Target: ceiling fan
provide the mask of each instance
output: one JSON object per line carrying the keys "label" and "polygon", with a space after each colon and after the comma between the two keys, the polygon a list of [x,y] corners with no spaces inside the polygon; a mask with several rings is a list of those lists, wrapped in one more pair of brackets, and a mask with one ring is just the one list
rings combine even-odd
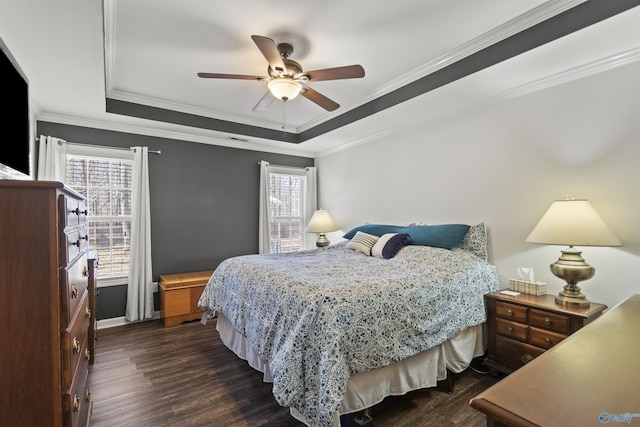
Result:
{"label": "ceiling fan", "polygon": [[267,37],[256,35],[251,35],[253,40],[268,62],[267,76],[243,75],[199,72],[198,77],[205,78],[232,79],[266,81],[269,90],[254,107],[252,111],[264,111],[268,109],[274,99],[280,99],[285,102],[294,98],[299,94],[328,111],[333,111],[339,107],[337,103],[308,86],[309,82],[356,78],[364,78],[365,72],[361,65],[352,65],[305,72],[299,63],[288,58],[293,51],[293,46],[288,43],[281,43],[277,45],[273,40]]}

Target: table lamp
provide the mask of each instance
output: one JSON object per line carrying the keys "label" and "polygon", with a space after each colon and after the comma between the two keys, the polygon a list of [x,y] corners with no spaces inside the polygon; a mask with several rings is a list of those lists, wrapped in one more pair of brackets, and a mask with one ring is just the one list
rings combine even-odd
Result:
{"label": "table lamp", "polygon": [[536,243],[568,246],[557,261],[550,265],[551,272],[556,276],[566,281],[564,288],[555,298],[556,303],[564,305],[582,307],[589,307],[590,303],[582,293],[577,283],[591,278],[595,273],[595,268],[586,263],[581,255],[581,251],[575,249],[574,246],[621,246],[621,242],[612,233],[602,219],[587,200],[577,200],[569,195],[566,200],[554,201],[550,207],[525,241]]}
{"label": "table lamp", "polygon": [[306,231],[312,233],[318,233],[318,237],[316,243],[316,247],[323,247],[328,246],[330,242],[324,233],[335,231],[339,229],[333,220],[330,214],[325,210],[320,209],[315,211],[311,219],[308,224]]}

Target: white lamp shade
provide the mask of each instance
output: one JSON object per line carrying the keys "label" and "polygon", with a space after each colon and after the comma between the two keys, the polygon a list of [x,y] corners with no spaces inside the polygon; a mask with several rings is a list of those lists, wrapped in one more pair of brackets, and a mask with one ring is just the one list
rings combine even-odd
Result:
{"label": "white lamp shade", "polygon": [[331,216],[326,210],[316,210],[308,224],[306,231],[312,233],[325,233],[335,231],[340,228],[336,225]]}
{"label": "white lamp shade", "polygon": [[550,207],[527,238],[527,242],[555,245],[576,246],[621,246],[622,244],[609,229],[602,219],[587,200],[564,200],[553,202]]}
{"label": "white lamp shade", "polygon": [[277,98],[285,101],[293,99],[299,94],[302,88],[300,84],[290,78],[276,78],[268,81],[268,87],[272,94]]}

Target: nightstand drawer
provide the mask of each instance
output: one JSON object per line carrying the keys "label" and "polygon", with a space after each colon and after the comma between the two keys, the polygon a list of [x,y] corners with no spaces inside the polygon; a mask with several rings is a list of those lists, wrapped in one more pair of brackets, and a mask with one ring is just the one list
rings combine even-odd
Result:
{"label": "nightstand drawer", "polygon": [[550,348],[557,344],[568,336],[532,327],[530,330],[530,344],[546,349]]}
{"label": "nightstand drawer", "polygon": [[543,353],[545,350],[528,344],[500,336],[496,336],[496,349],[497,353],[495,359],[500,364],[514,370],[518,369]]}
{"label": "nightstand drawer", "polygon": [[523,324],[497,318],[496,321],[496,332],[501,335],[511,338],[515,339],[522,342],[527,342],[528,326]]}
{"label": "nightstand drawer", "polygon": [[496,315],[497,317],[511,320],[522,323],[528,323],[528,308],[520,305],[512,304],[504,302],[498,301],[496,304]]}
{"label": "nightstand drawer", "polygon": [[530,324],[533,326],[557,332],[561,334],[568,335],[569,333],[569,326],[570,320],[569,316],[562,315],[539,310],[531,309],[530,312]]}

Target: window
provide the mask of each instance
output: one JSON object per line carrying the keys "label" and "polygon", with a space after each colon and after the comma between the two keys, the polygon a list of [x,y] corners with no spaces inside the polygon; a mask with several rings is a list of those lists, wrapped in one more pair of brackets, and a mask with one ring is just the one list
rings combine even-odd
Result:
{"label": "window", "polygon": [[269,232],[271,253],[290,252],[306,249],[306,202],[305,198],[307,182],[304,170],[297,171],[293,169],[272,167],[269,176],[270,201],[269,206],[270,219]]}
{"label": "window", "polygon": [[111,279],[119,283],[126,283],[129,271],[131,218],[132,154],[127,150],[120,150],[74,146],[70,144],[66,165],[66,184],[88,198],[88,223],[90,248],[97,250],[99,259],[97,274],[98,279]]}

